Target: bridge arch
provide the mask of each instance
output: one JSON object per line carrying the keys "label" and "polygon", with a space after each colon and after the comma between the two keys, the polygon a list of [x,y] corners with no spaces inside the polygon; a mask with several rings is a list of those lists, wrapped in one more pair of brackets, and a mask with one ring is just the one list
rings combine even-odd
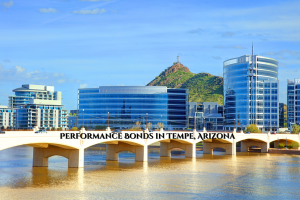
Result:
{"label": "bridge arch", "polygon": [[211,150],[211,154],[213,155],[214,150],[219,149],[221,149],[225,150],[225,155],[226,153],[226,148],[217,146],[215,148],[214,146]]}
{"label": "bridge arch", "polygon": [[278,138],[280,139],[274,139],[270,140],[270,144],[271,143],[273,142],[274,146],[272,147],[277,148],[278,148],[278,144],[281,143],[285,145],[285,146],[288,145],[292,145],[293,142],[298,142],[296,143],[300,144],[299,141],[295,140],[297,139],[292,139],[280,138],[282,139]]}
{"label": "bridge arch", "polygon": [[6,149],[23,145],[32,146],[30,147],[44,148],[48,148],[49,145],[51,145],[66,149],[79,149],[78,146],[67,144],[66,144],[63,142],[47,142],[43,140],[35,142],[30,142],[18,141],[6,143],[4,141],[3,145],[1,142],[0,150],[2,150]]}
{"label": "bridge arch", "polygon": [[259,142],[263,142],[268,143],[267,137],[261,138],[263,137],[259,137],[252,136],[248,137],[245,137],[236,139],[235,142],[246,141],[247,140],[251,140]]}
{"label": "bridge arch", "polygon": [[183,140],[178,140],[173,139],[169,140],[161,140],[157,142],[160,142],[160,156],[163,157],[171,157],[171,150],[174,149],[180,149],[184,151],[185,151],[185,157],[196,157],[195,153],[196,151],[196,143]]}
{"label": "bridge arch", "polygon": [[143,146],[146,144],[138,141],[119,140],[115,139],[117,140],[100,140],[102,141],[97,140],[93,141],[94,140],[90,141],[87,141],[89,140],[84,141],[84,148],[88,148],[97,144],[98,144],[102,143],[107,145],[110,144],[114,144],[116,145],[120,143],[123,143],[134,146]]}
{"label": "bridge arch", "polygon": [[280,141],[284,141],[285,143],[287,139],[288,142],[295,142],[299,143],[299,140],[295,139],[291,139],[281,138],[277,139],[279,138],[274,139],[276,138],[272,138],[271,140],[270,138],[270,142],[275,142],[279,140]]}
{"label": "bridge arch", "polygon": [[33,150],[33,167],[48,167],[48,158],[56,155],[64,157],[68,159],[68,167],[83,167],[84,161],[83,163],[84,157],[84,153],[83,149],[67,149],[52,145],[48,145],[48,147],[46,148],[42,148],[34,147]]}
{"label": "bridge arch", "polygon": [[251,137],[247,138],[244,138],[237,141],[240,142],[241,145],[240,150],[242,152],[248,152],[250,148],[255,146],[256,147],[261,149],[261,153],[267,153],[269,148],[269,142],[265,140],[260,138]]}
{"label": "bridge arch", "polygon": [[213,154],[213,149],[217,148],[221,148],[225,150],[225,154],[229,155],[234,154],[235,154],[236,150],[235,145],[237,144],[230,139],[205,139],[207,140],[203,140],[203,154]]}

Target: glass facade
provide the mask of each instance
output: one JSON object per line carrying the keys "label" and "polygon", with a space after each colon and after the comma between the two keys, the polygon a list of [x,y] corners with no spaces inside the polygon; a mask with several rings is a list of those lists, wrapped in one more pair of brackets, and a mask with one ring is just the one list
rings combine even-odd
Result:
{"label": "glass facade", "polygon": [[63,128],[63,130],[67,128],[67,111],[63,110],[62,106],[41,105],[31,104],[27,104],[24,106],[20,106],[17,110],[16,108],[15,119],[15,127],[18,129],[30,129],[34,127],[34,126],[38,126],[39,128],[46,129]]}
{"label": "glass facade", "polygon": [[22,85],[22,87],[20,88],[15,89],[12,91],[16,94],[12,96],[9,96],[9,107],[13,108],[17,108],[24,105],[28,104],[30,99],[50,100],[57,100],[61,98],[61,92],[54,91],[54,87],[53,86],[35,85],[28,84],[26,85]]}
{"label": "glass facade", "polygon": [[14,114],[16,110],[14,109],[0,106],[0,129],[5,129],[9,127],[9,128],[13,127],[13,120]]}
{"label": "glass facade", "polygon": [[277,130],[279,123],[278,114],[279,110],[278,97],[278,61],[273,59],[256,55],[252,56],[250,55],[246,55],[238,58],[228,60],[223,63],[224,91],[224,115],[225,119],[224,126],[224,130],[232,130],[235,126],[239,129],[244,129],[251,124],[256,124],[262,131]]}
{"label": "glass facade", "polygon": [[287,123],[289,127],[293,125],[293,124],[297,124],[300,125],[300,79],[294,79],[294,81],[292,80],[287,80]]}
{"label": "glass facade", "polygon": [[[108,126],[115,128],[127,129],[133,127],[137,121],[141,122],[142,127],[145,127],[146,122],[151,122],[153,126],[158,123],[162,122],[167,129],[185,129],[187,125],[188,99],[188,89],[169,89],[164,86],[100,86],[99,88],[81,89],[78,90],[78,108],[79,112],[78,117],[78,125],[82,127],[84,119],[84,126],[92,127],[99,126]],[[108,112],[109,114],[109,122],[108,119]]]}
{"label": "glass facade", "polygon": [[[203,102],[199,103],[195,102],[189,102],[189,127],[190,129],[194,129],[194,125],[197,130],[201,130],[205,127],[207,131],[219,130],[223,130],[223,123],[224,125],[223,118],[223,106],[220,105],[216,102]],[[195,120],[196,118],[196,122],[195,124]]]}

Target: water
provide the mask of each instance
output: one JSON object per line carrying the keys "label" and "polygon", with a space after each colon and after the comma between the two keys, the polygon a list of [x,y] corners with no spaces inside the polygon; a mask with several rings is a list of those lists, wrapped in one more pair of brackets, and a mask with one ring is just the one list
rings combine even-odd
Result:
{"label": "water", "polygon": [[189,159],[180,154],[172,154],[172,159],[168,158],[160,159],[158,150],[149,149],[149,163],[134,162],[134,153],[121,153],[119,162],[105,162],[105,151],[101,151],[97,148],[90,148],[85,151],[85,169],[67,168],[67,159],[57,156],[49,158],[49,168],[32,168],[32,147],[20,146],[0,151],[0,199],[115,199],[171,199],[194,198],[208,199],[213,198],[242,199],[263,199],[267,198],[284,199],[299,198],[300,192],[300,156],[252,153],[240,153],[236,156],[226,155],[220,151],[215,155],[203,155],[201,151],[197,153],[197,159]]}

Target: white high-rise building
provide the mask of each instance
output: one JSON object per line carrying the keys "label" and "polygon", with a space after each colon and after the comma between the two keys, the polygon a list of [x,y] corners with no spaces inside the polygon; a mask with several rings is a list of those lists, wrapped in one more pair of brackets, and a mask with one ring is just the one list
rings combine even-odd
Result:
{"label": "white high-rise building", "polygon": [[60,91],[54,91],[54,86],[35,85],[27,84],[20,88],[14,89],[15,95],[9,97],[9,106],[16,109],[14,116],[14,127],[18,129],[30,129],[36,126],[43,129],[49,129],[58,128],[67,129],[67,111],[63,110],[63,106],[61,103],[62,95]]}
{"label": "white high-rise building", "polygon": [[0,129],[5,129],[13,127],[13,120],[15,109],[9,108],[6,106],[4,106],[0,105]]}

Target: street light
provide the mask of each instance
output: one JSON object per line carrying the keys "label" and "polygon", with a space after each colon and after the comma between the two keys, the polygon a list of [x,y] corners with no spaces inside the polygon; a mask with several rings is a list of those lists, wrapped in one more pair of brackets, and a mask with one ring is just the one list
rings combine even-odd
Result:
{"label": "street light", "polygon": [[83,110],[83,129],[84,127],[84,108]]}
{"label": "street light", "polygon": [[236,127],[236,120],[234,118],[234,130]]}
{"label": "street light", "polygon": [[197,109],[197,105],[195,105],[195,109],[194,118],[194,130],[196,130],[196,115]]}
{"label": "street light", "polygon": [[108,128],[109,126],[109,111],[108,113]]}
{"label": "street light", "polygon": [[148,113],[146,113],[146,130],[147,128],[147,121]]}

